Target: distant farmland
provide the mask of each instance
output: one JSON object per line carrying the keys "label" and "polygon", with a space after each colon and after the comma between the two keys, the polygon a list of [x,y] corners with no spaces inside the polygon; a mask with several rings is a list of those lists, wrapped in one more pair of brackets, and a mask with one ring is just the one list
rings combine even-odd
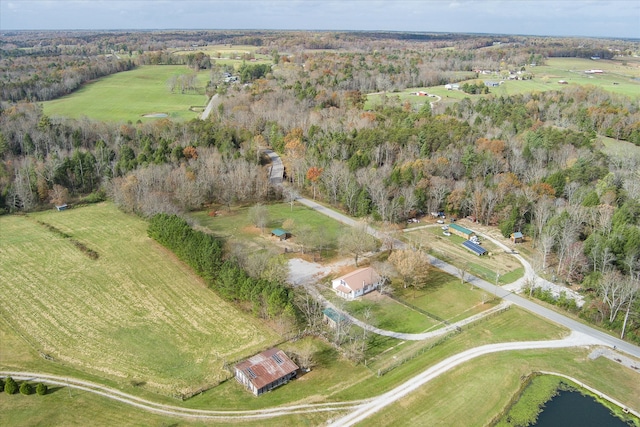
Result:
{"label": "distant farmland", "polygon": [[157,118],[144,118],[146,114],[162,113],[175,120],[186,120],[198,117],[198,113],[188,109],[192,107],[203,107],[207,101],[204,90],[210,77],[209,70],[200,71],[197,76],[198,90],[182,93],[176,89],[173,94],[169,91],[167,83],[173,76],[188,75],[194,73],[185,66],[162,66],[144,66],[131,71],[118,73],[87,84],[77,91],[62,98],[42,103],[46,114],[50,116],[60,116],[74,118],[87,117],[98,120],[116,122],[130,122],[157,120]]}
{"label": "distant farmland", "polygon": [[[525,93],[542,92],[552,90],[560,90],[572,85],[587,85],[599,87],[609,92],[625,95],[636,99],[640,99],[640,58],[629,58],[625,61],[619,60],[595,60],[575,58],[548,58],[546,65],[531,67],[527,65],[526,70],[533,75],[533,80],[515,81],[505,80],[500,74],[493,74],[481,75],[477,78],[461,81],[460,84],[477,82],[478,80],[504,82],[497,87],[490,87],[490,95],[470,95],[458,90],[448,90],[443,86],[412,88],[399,92],[389,92],[385,95],[390,98],[397,97],[400,103],[408,101],[416,108],[427,102],[434,102],[434,98],[412,95],[417,91],[423,91],[442,97],[441,103],[445,106],[450,103],[468,97],[474,99],[486,96],[507,96]],[[365,108],[370,109],[382,103],[381,94],[369,94]],[[593,69],[603,70],[603,74],[590,74],[584,72]],[[566,85],[557,83],[561,80],[567,81]]]}
{"label": "distant farmland", "polygon": [[[273,344],[279,338],[258,320],[241,312],[205,287],[202,281],[172,255],[146,236],[146,222],[118,211],[112,204],[106,203],[62,212],[45,212],[24,216],[2,216],[0,222],[0,315],[42,355],[69,366],[112,380],[140,385],[153,391],[169,395],[184,394],[215,384],[227,375],[222,366],[250,355]],[[98,258],[94,260],[72,243],[72,239],[97,252]]]}

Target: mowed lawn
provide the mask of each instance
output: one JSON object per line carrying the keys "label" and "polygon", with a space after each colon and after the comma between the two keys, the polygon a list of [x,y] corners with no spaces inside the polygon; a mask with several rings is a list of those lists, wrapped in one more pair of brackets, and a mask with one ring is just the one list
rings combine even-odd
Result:
{"label": "mowed lawn", "polygon": [[86,116],[92,119],[115,122],[133,122],[158,120],[158,118],[145,118],[144,115],[156,113],[166,113],[171,120],[188,120],[198,117],[198,113],[188,110],[193,106],[204,106],[208,100],[203,92],[210,75],[208,69],[198,72],[198,91],[181,93],[178,88],[171,94],[166,83],[174,76],[189,75],[194,73],[185,66],[159,66],[143,66],[136,69],[108,76],[87,84],[71,94],[55,100],[43,102],[44,113],[48,115],[75,118]]}
{"label": "mowed lawn", "polygon": [[294,228],[287,228],[288,232],[292,233],[291,237],[286,241],[286,246],[298,250],[298,230],[309,229],[313,231],[321,230],[328,243],[321,253],[325,259],[337,254],[338,237],[347,229],[346,225],[340,223],[335,220],[312,209],[296,203],[292,206],[288,203],[275,203],[265,205],[268,212],[268,223],[264,230],[257,228],[251,221],[249,213],[251,207],[233,207],[229,210],[225,207],[219,207],[215,216],[209,216],[210,211],[192,212],[191,216],[198,220],[201,225],[209,229],[216,235],[231,241],[241,241],[245,243],[250,243],[259,248],[271,247],[278,250],[282,250],[278,241],[269,235],[274,228],[283,228],[287,221],[292,224]]}
{"label": "mowed lawn", "polygon": [[[120,212],[110,202],[61,212],[51,211],[21,216],[0,216],[0,315],[38,351],[62,363],[111,380],[139,383],[150,390],[167,394],[178,394],[213,385],[229,375],[222,366],[266,348],[278,340],[277,335],[256,319],[238,310],[217,296],[185,265],[146,235],[147,222]],[[48,223],[98,253],[99,259],[93,260],[66,239],[36,221]]]}

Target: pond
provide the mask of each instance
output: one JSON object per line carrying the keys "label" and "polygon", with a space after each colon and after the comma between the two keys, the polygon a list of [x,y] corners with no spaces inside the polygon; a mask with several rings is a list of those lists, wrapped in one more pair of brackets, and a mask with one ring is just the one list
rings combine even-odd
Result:
{"label": "pond", "polygon": [[626,427],[630,426],[610,413],[609,409],[599,403],[592,397],[586,396],[574,391],[562,391],[555,397],[546,403],[544,409],[538,416],[537,427],[601,427],[605,426],[610,427]]}

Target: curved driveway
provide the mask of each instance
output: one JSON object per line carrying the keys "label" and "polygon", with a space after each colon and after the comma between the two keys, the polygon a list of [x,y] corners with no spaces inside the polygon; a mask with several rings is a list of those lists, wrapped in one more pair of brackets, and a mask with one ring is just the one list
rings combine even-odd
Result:
{"label": "curved driveway", "polygon": [[[534,302],[472,275],[467,274],[464,279],[473,285],[549,320],[566,327],[571,330],[583,333],[601,341],[603,344],[614,347],[631,355],[640,358],[640,347],[619,339],[601,331],[572,319],[564,315],[544,307]],[[321,205],[311,200],[303,198],[297,198],[298,202],[347,225],[355,225],[359,222],[341,213]],[[429,256],[432,265],[456,277],[461,277],[454,266],[434,257]],[[378,238],[382,238],[384,234],[367,226],[368,232]],[[393,245],[399,248],[408,247],[405,243],[398,240]],[[534,271],[530,268],[528,273],[537,278]]]}
{"label": "curved driveway", "polygon": [[570,336],[562,340],[544,341],[514,342],[491,344],[470,349],[452,356],[434,365],[397,387],[373,399],[369,402],[361,404],[357,409],[332,423],[333,426],[350,426],[362,421],[376,412],[393,403],[435,378],[453,368],[472,359],[488,354],[505,351],[536,349],[562,348],[595,345],[599,344],[598,340],[574,331]]}

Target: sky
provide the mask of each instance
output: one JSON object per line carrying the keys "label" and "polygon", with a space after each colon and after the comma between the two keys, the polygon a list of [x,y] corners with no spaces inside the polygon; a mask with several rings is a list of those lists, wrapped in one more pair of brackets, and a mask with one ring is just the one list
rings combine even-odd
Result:
{"label": "sky", "polygon": [[61,29],[105,30],[112,29],[270,29],[293,30],[359,30],[476,33],[629,38],[640,39],[640,1],[634,0],[371,0],[168,0],[0,0],[0,31],[40,29],[54,30]]}

